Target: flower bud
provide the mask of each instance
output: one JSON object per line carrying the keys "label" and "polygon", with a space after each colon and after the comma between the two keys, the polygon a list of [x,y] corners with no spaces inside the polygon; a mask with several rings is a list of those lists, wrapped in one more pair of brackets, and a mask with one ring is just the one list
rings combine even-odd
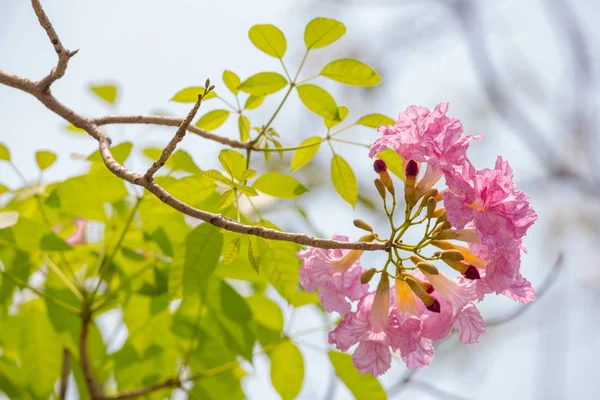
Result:
{"label": "flower bud", "polygon": [[463,274],[464,277],[471,280],[476,280],[481,278],[479,272],[477,268],[471,265],[469,265],[467,269]]}
{"label": "flower bud", "polygon": [[429,294],[421,285],[416,279],[411,276],[407,275],[405,280],[414,293],[424,304],[429,311],[440,313],[440,306],[439,301]]}
{"label": "flower bud", "polygon": [[444,207],[440,207],[440,208],[435,209],[432,215],[432,218],[438,218],[438,219],[443,216],[446,212],[446,211]]}
{"label": "flower bud", "polygon": [[[475,229],[470,228],[468,229],[445,230],[436,236],[435,239],[440,240],[458,240],[477,244],[481,243],[481,239],[477,235]],[[449,222],[445,221],[442,225],[447,224]]]}
{"label": "flower bud", "polygon": [[437,240],[433,240],[429,243],[443,250],[448,250],[452,249],[460,251],[464,258],[465,262],[480,269],[485,269],[487,265],[487,261],[474,255],[469,248],[452,243],[447,241]]}
{"label": "flower bud", "polygon": [[451,227],[450,223],[448,221],[444,221],[443,223],[436,226],[436,227],[431,234],[431,236],[435,237],[437,239],[449,239],[447,238],[440,238],[440,235],[444,233],[450,229]]}
{"label": "flower bud", "polygon": [[369,232],[373,232],[373,229],[368,223],[363,220],[359,219],[355,219],[353,222],[354,226],[360,229],[362,229]]}
{"label": "flower bud", "polygon": [[360,280],[361,284],[366,284],[370,282],[376,272],[376,268],[372,268],[368,270],[361,275]]}
{"label": "flower bud", "polygon": [[371,242],[376,239],[373,233],[372,233],[361,236],[358,240],[360,242]]}
{"label": "flower bud", "polygon": [[460,261],[464,260],[464,258],[461,252],[457,250],[446,250],[441,252],[441,259],[444,261]]}
{"label": "flower bud", "polygon": [[373,302],[370,315],[370,321],[373,325],[375,332],[380,332],[384,330],[387,324],[389,313],[390,292],[389,291],[389,278],[387,273],[383,273],[377,288]]}
{"label": "flower bud", "polygon": [[209,88],[211,86],[210,81],[210,80],[208,77],[205,82],[205,88]]}
{"label": "flower bud", "polygon": [[386,191],[385,186],[381,179],[377,178],[374,180],[374,184],[378,192],[382,198],[383,199],[387,198],[386,197]]}
{"label": "flower bud", "polygon": [[410,210],[415,206],[419,198],[419,192],[414,186],[410,186],[406,185],[405,188],[404,196],[407,209]]}
{"label": "flower bud", "polygon": [[447,188],[440,191],[436,194],[435,199],[439,202],[443,200],[443,194],[449,190]]}
{"label": "flower bud", "polygon": [[430,197],[427,201],[426,205],[427,209],[427,210],[426,214],[427,218],[432,218],[434,213],[437,202],[433,197]]}
{"label": "flower bud", "polygon": [[434,264],[427,262],[420,262],[416,264],[416,267],[420,270],[425,273],[426,272],[430,274],[435,275],[439,274],[439,272],[437,268],[436,268]]}
{"label": "flower bud", "polygon": [[416,255],[412,255],[411,254],[410,259],[415,265],[419,263],[425,263],[426,261],[422,258]]}
{"label": "flower bud", "polygon": [[379,159],[375,160],[375,161],[373,166],[376,173],[380,174],[384,172],[387,172],[387,166],[384,160]]}
{"label": "flower bud", "polygon": [[[423,204],[427,204],[428,199],[430,198],[434,198],[437,196],[438,192],[439,191],[435,188],[432,188],[423,194]],[[440,201],[436,199],[436,203],[438,201]]]}
{"label": "flower bud", "polygon": [[419,173],[419,167],[416,161],[415,161],[411,159],[407,164],[405,168],[405,179],[406,177],[405,184],[406,186],[413,187],[415,186],[417,177]]}

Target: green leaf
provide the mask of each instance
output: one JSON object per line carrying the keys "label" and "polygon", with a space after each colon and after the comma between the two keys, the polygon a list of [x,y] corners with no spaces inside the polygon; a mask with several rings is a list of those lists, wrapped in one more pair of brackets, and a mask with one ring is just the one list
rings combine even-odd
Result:
{"label": "green leaf", "polygon": [[344,35],[346,31],[344,24],[335,20],[326,18],[318,17],[309,22],[305,28],[304,41],[307,49],[316,49],[324,47],[336,41]]}
{"label": "green leaf", "polygon": [[328,355],[337,375],[350,391],[356,400],[386,400],[387,396],[379,381],[370,374],[364,375],[357,370],[352,361],[352,357],[348,354],[335,351],[329,351]]}
{"label": "green leaf", "polygon": [[223,239],[222,234],[218,228],[207,223],[203,223],[190,232],[186,239],[184,251],[177,251],[172,262],[169,283],[169,299],[177,298],[182,288],[184,297],[188,294],[199,293],[203,291],[209,279],[212,275],[218,263],[220,257],[223,244]]}
{"label": "green leaf", "polygon": [[369,114],[364,116],[359,119],[356,123],[357,124],[373,128],[377,128],[380,125],[394,125],[395,121],[391,118],[379,113]]}
{"label": "green leaf", "polygon": [[297,87],[299,96],[303,104],[311,111],[327,119],[334,119],[337,117],[338,107],[333,97],[324,89],[316,85],[310,84],[305,84]]}
{"label": "green leaf", "polygon": [[244,109],[248,110],[257,108],[258,107],[263,103],[265,97],[264,96],[260,96],[250,95],[247,99],[245,104]]}
{"label": "green leaf", "polygon": [[340,59],[331,62],[323,68],[320,74],[325,77],[346,84],[354,86],[375,86],[381,82],[381,78],[375,70],[369,66],[357,60],[351,59]]}
{"label": "green leaf", "polygon": [[9,192],[12,190],[10,189],[6,186],[2,184],[0,184],[0,195],[5,194],[3,193]]}
{"label": "green leaf", "polygon": [[266,194],[281,198],[295,198],[309,191],[298,181],[294,178],[277,172],[270,172],[261,176],[254,182],[252,186],[257,189]]}
{"label": "green leaf", "polygon": [[260,256],[260,252],[258,246],[257,240],[250,235],[247,236],[248,242],[248,259],[250,264],[257,274],[259,273],[260,269],[260,263],[261,261]]}
{"label": "green leaf", "polygon": [[241,180],[244,172],[246,171],[246,160],[244,156],[240,153],[234,150],[227,149],[221,151],[218,157],[220,162],[228,173],[234,178],[238,180]]}
{"label": "green leaf", "polygon": [[242,175],[240,180],[244,181],[250,179],[256,175],[256,170],[250,169],[249,169],[245,171],[244,172]]}
{"label": "green leaf", "polygon": [[76,125],[71,124],[67,124],[65,127],[68,131],[79,134],[87,134],[87,133],[84,129],[74,126]]}
{"label": "green leaf", "polygon": [[117,90],[116,86],[112,85],[91,85],[90,90],[102,99],[110,104],[114,103],[117,97]]}
{"label": "green leaf", "polygon": [[0,212],[0,229],[4,229],[10,227],[14,225],[18,222],[19,218],[19,213],[16,211],[11,211],[7,212]]}
{"label": "green leaf", "polygon": [[202,176],[215,180],[219,181],[231,186],[232,184],[231,180],[224,176],[220,171],[214,170],[208,170],[203,173]]}
{"label": "green leaf", "polygon": [[167,163],[171,162],[172,166],[171,166],[174,170],[178,170],[187,172],[193,174],[198,174],[202,172],[194,162],[192,158],[189,153],[184,150],[179,149],[169,159]]}
{"label": "green leaf", "polygon": [[250,123],[249,119],[245,116],[244,115],[240,115],[238,119],[238,127],[240,135],[240,140],[243,142],[247,141],[249,138],[250,127]]}
{"label": "green leaf", "polygon": [[275,72],[261,72],[250,77],[240,84],[239,89],[249,94],[257,96],[262,96],[275,93],[284,88],[288,83],[285,77]]}
{"label": "green leaf", "polygon": [[335,188],[339,195],[347,202],[354,207],[358,197],[358,186],[356,178],[352,169],[348,163],[339,155],[335,154],[332,159],[331,164],[331,177]]}
{"label": "green leaf", "polygon": [[247,301],[254,316],[255,321],[265,327],[273,330],[279,332],[283,331],[284,321],[283,314],[280,307],[272,300],[263,294],[257,293],[247,298]]}
{"label": "green leaf", "polygon": [[53,165],[57,158],[56,154],[50,151],[47,151],[43,150],[41,151],[37,151],[35,155],[36,161],[39,168],[42,171],[48,168],[52,165]]}
{"label": "green leaf", "polygon": [[[321,137],[315,136],[307,139],[302,142],[301,146],[307,146],[296,150],[291,162],[291,170],[292,172],[301,168],[310,162],[318,152],[320,145],[323,140]],[[309,148],[308,146],[312,144]]]}
{"label": "green leaf", "polygon": [[239,252],[241,239],[242,238],[238,237],[231,242],[227,245],[223,251],[224,264],[227,265],[231,264],[236,259]]}
{"label": "green leaf", "polygon": [[[271,284],[279,293],[279,294],[290,303],[297,292],[300,262],[296,254],[299,248],[297,245],[287,242],[271,242],[270,247],[261,253],[260,266],[260,275],[266,277]],[[253,242],[253,249],[255,248]]]}
{"label": "green leaf", "polygon": [[271,360],[271,381],[275,389],[281,396],[283,400],[292,400],[298,395],[302,387],[304,376],[304,363],[302,355],[299,349],[289,340],[284,340],[279,344],[270,352],[269,356]]}
{"label": "green leaf", "polygon": [[199,128],[204,129],[210,131],[216,129],[222,125],[228,118],[230,113],[228,110],[218,109],[210,111],[202,116],[195,124]]}
{"label": "green leaf", "polygon": [[0,143],[0,160],[8,161],[10,162],[11,161],[11,157],[10,152],[6,146],[2,143]]}
{"label": "green leaf", "polygon": [[222,210],[227,208],[231,205],[232,205],[235,199],[235,190],[231,189],[229,189],[223,193],[218,203],[219,205],[219,209]]}
{"label": "green leaf", "polygon": [[287,47],[286,38],[282,31],[273,25],[267,24],[261,24],[255,25],[249,30],[249,37],[252,43],[260,50],[273,57],[282,58],[286,51]]}
{"label": "green leaf", "polygon": [[232,93],[236,95],[240,92],[238,88],[241,82],[240,77],[239,79],[238,75],[231,71],[227,70],[226,69],[223,73],[222,79],[227,87]]}
{"label": "green leaf", "polygon": [[223,281],[221,282],[220,299],[220,309],[227,318],[238,323],[248,323],[252,318],[252,311],[244,298],[234,289],[228,284]]}
{"label": "green leaf", "polygon": [[[194,87],[188,87],[181,90],[174,95],[170,100],[172,101],[184,103],[195,103],[198,99],[198,95],[203,94],[205,89],[204,87],[192,86]],[[216,93],[212,90],[208,95],[203,98],[203,101],[211,98],[216,97]]]}
{"label": "green leaf", "polygon": [[248,186],[241,186],[237,188],[240,192],[248,196],[253,197],[258,196],[258,195],[257,191],[253,188]]}
{"label": "green leaf", "polygon": [[340,106],[337,111],[337,115],[332,119],[325,119],[325,124],[328,129],[329,129],[337,125],[345,119],[349,112],[348,108],[344,106]]}
{"label": "green leaf", "polygon": [[69,244],[65,242],[62,238],[53,232],[50,232],[41,237],[40,242],[40,249],[43,251],[68,251],[74,249]]}
{"label": "green leaf", "polygon": [[63,349],[59,338],[47,317],[45,308],[41,300],[35,300],[22,305],[20,317],[27,321],[23,326],[20,339],[21,349],[22,367],[26,373],[26,379],[38,398],[47,398],[51,391],[56,380],[60,376]]}
{"label": "green leaf", "polygon": [[404,181],[405,179],[403,161],[399,154],[395,151],[389,148],[387,148],[376,155],[377,158],[385,161],[388,169],[402,180]]}

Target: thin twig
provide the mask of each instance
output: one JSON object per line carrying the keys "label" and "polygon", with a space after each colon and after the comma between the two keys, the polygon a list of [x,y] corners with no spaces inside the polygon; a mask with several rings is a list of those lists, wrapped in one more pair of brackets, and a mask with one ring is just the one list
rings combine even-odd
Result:
{"label": "thin twig", "polygon": [[68,349],[65,348],[63,351],[63,362],[61,378],[60,382],[59,399],[64,400],[66,395],[68,384],[68,380],[70,372],[71,366],[71,354]]}
{"label": "thin twig", "polygon": [[89,330],[89,326],[91,322],[91,314],[89,311],[85,311],[82,315],[82,322],[79,340],[79,351],[80,365],[83,372],[85,383],[92,400],[103,398],[101,389],[97,384],[93,376],[87,353],[87,342]]}
{"label": "thin twig", "polygon": [[175,150],[178,143],[182,141],[186,133],[187,129],[196,115],[201,103],[203,96],[210,92],[210,87],[206,87],[204,93],[205,94],[199,94],[197,100],[192,109],[180,125],[174,136],[163,150],[160,156],[145,173],[144,179],[148,181],[152,181],[153,176],[168,160],[171,155]]}
{"label": "thin twig", "polygon": [[165,381],[151,385],[138,389],[132,391],[126,392],[121,393],[114,396],[108,396],[98,397],[97,400],[117,400],[134,398],[143,396],[156,391],[163,389],[167,389],[178,388],[181,386],[181,382],[175,378],[170,378]]}
{"label": "thin twig", "polygon": [[[163,126],[170,126],[174,127],[181,126],[184,120],[178,117],[160,116],[131,115],[129,116],[108,116],[92,119],[91,122],[98,126],[114,124],[145,124]],[[186,130],[205,139],[211,140],[231,148],[248,149],[252,147],[251,143],[242,142],[217,135],[199,128],[193,125],[189,125]]]}

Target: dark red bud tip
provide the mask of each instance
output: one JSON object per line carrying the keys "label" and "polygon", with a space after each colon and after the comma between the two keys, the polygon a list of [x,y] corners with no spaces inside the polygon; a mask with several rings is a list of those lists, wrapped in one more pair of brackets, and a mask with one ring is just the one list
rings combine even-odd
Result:
{"label": "dark red bud tip", "polygon": [[433,293],[435,290],[433,286],[431,286],[427,288],[426,292],[429,294]]}
{"label": "dark red bud tip", "polygon": [[405,171],[405,175],[413,177],[417,176],[419,172],[419,168],[417,162],[413,161],[415,160],[410,160],[406,166]]}
{"label": "dark red bud tip", "polygon": [[373,166],[376,173],[380,174],[387,171],[387,166],[384,160],[379,159],[375,160],[375,161]]}
{"label": "dark red bud tip", "polygon": [[468,268],[463,274],[464,277],[471,280],[475,280],[480,279],[480,275],[479,272],[476,267],[475,267],[471,265]]}
{"label": "dark red bud tip", "polygon": [[437,313],[441,313],[440,312],[441,307],[439,301],[436,299],[431,305],[426,307],[429,311]]}

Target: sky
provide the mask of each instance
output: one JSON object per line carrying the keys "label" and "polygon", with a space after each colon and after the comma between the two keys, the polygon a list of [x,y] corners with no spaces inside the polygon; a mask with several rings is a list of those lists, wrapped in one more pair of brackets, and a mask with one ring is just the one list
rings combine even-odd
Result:
{"label": "sky", "polygon": [[[598,201],[574,192],[562,183],[548,180],[546,170],[512,127],[499,117],[485,97],[462,33],[448,10],[437,1],[327,1],[313,2],[262,0],[250,2],[107,0],[101,2],[57,0],[43,3],[66,48],[81,50],[71,61],[66,76],[52,87],[56,97],[85,116],[116,114],[147,114],[159,109],[183,117],[189,106],[167,102],[180,88],[202,84],[208,76],[222,93],[221,73],[230,68],[243,78],[263,70],[280,71],[279,62],[255,49],[246,36],[249,28],[256,23],[272,23],[283,29],[289,43],[285,63],[295,69],[303,55],[303,26],[316,15],[339,19],[347,25],[347,34],[336,44],[310,55],[303,76],[312,76],[330,59],[348,56],[357,57],[379,70],[384,82],[372,91],[342,86],[319,77],[315,82],[327,88],[340,103],[350,107],[350,120],[375,111],[394,117],[411,103],[433,108],[438,102],[449,101],[451,115],[461,119],[467,133],[484,135],[487,139],[472,143],[469,154],[478,167],[492,167],[498,153],[512,164],[518,185],[529,194],[540,218],[525,240],[528,254],[523,257],[523,270],[535,286],[542,283],[559,252],[565,253],[565,265],[551,290],[522,316],[506,325],[490,328],[479,344],[466,347],[452,342],[444,345],[437,353],[433,365],[416,378],[469,399],[542,399],[587,398],[600,391],[594,355],[600,354],[596,331],[600,328],[598,254]],[[512,100],[560,150],[578,160],[577,144],[563,138],[570,132],[560,129],[568,100],[564,87],[573,71],[565,61],[563,35],[552,23],[543,1],[523,0],[481,1],[479,5],[487,44]],[[97,147],[93,139],[67,133],[64,122],[28,95],[0,85],[0,140],[9,146],[19,168],[29,180],[38,179],[33,151],[46,148],[59,154],[58,162],[44,175],[47,180],[61,179],[82,172],[85,166],[71,156],[91,153]],[[0,0],[0,69],[39,80],[55,63],[56,56],[27,1]],[[353,210],[330,190],[318,190],[308,196],[303,206],[324,236],[340,233],[354,234],[351,221],[360,216],[382,226],[386,221],[360,206]],[[326,348],[325,331],[302,337],[314,347],[302,346],[306,366],[306,380],[299,400],[325,396],[331,372],[326,355],[313,347]],[[293,96],[274,123],[285,145],[295,145],[305,138],[323,133],[316,118]],[[118,126],[105,129],[115,142],[134,140],[137,152],[127,167],[141,171],[147,163],[140,155],[145,146],[166,144],[173,129],[142,126]],[[600,11],[600,4],[590,0],[572,0],[580,26],[591,44],[593,65],[598,65],[600,30],[594,18]],[[269,382],[269,363],[260,358],[244,383],[249,399],[278,399]],[[217,167],[218,144],[189,135],[182,145],[203,169]],[[353,165],[364,191],[370,190],[371,168],[365,149],[341,145],[338,150]],[[115,108],[99,102],[88,90],[90,84],[115,83],[120,89]],[[288,327],[289,333],[324,324],[321,316],[308,309],[298,309]],[[519,306],[504,299],[492,299],[481,306],[484,317],[491,319],[508,314]],[[280,226],[295,230],[311,229],[287,212],[272,216]],[[266,120],[279,101],[280,93],[267,100],[262,108],[252,114],[253,121]],[[375,137],[375,131],[357,127],[343,137],[369,144]],[[405,370],[399,361],[382,379],[384,387],[392,387]],[[393,398],[433,398],[413,384]],[[19,179],[5,166],[0,164],[0,183],[15,187]],[[216,132],[236,138],[238,128],[232,119]],[[336,389],[335,400],[352,398],[341,384]],[[328,169],[329,154],[322,150],[315,160]],[[597,111],[598,97],[594,95],[586,101]],[[364,263],[377,264],[380,260],[370,253]],[[588,90],[598,93],[596,83]],[[214,102],[206,107],[222,107]]]}

